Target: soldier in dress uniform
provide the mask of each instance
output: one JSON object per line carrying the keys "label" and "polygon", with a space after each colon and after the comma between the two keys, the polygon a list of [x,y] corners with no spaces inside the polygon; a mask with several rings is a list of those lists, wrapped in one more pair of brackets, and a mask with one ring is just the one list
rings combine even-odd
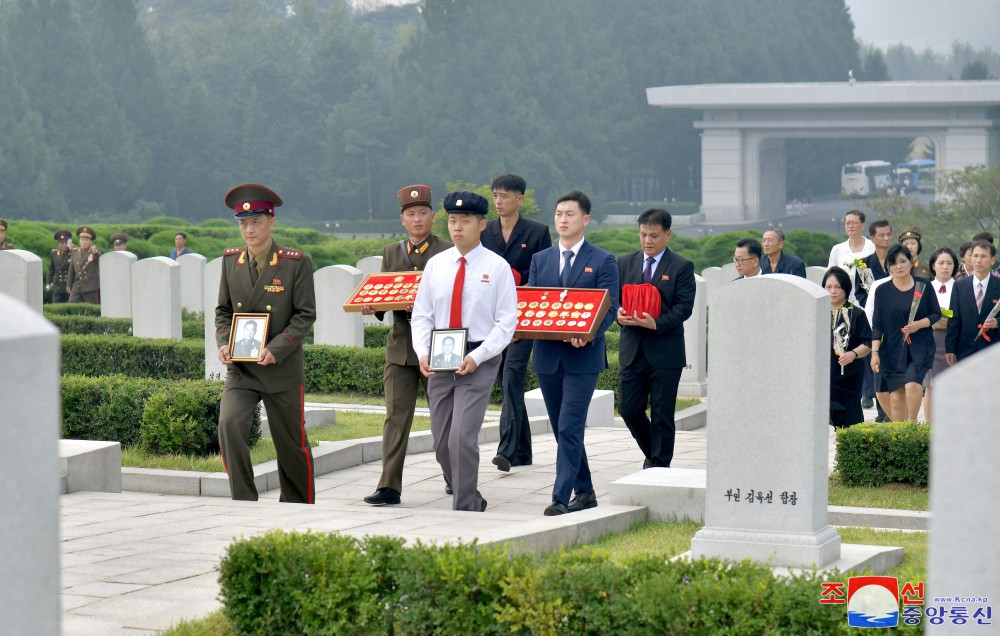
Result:
{"label": "soldier in dress uniform", "polygon": [[84,226],[79,228],[76,232],[80,243],[79,248],[73,250],[71,255],[66,287],[70,302],[74,303],[83,302],[100,304],[100,281],[99,260],[102,252],[92,243],[97,234],[92,228]]}
{"label": "soldier in dress uniform", "polygon": [[69,297],[67,290],[70,260],[72,252],[69,246],[69,240],[72,234],[67,230],[60,230],[54,233],[54,238],[57,242],[57,248],[52,249],[50,255],[50,263],[46,280],[46,291],[52,289],[52,303],[63,303],[68,301]]}
{"label": "soldier in dress uniform", "polygon": [[[386,399],[386,418],[384,423],[382,453],[382,474],[375,492],[364,498],[365,502],[374,505],[399,504],[400,500],[403,468],[409,434],[411,429],[419,384],[427,388],[427,378],[420,373],[419,362],[412,345],[410,323],[412,306],[393,312],[393,327],[387,338],[386,359],[384,370],[384,392]],[[390,243],[383,248],[381,271],[421,271],[431,257],[452,247],[454,243],[435,236],[431,232],[434,219],[431,189],[425,185],[411,185],[403,188],[397,193],[401,209],[400,219],[408,237],[398,243]],[[381,321],[384,314],[367,306],[362,309],[365,315],[375,314]]]}
{"label": "soldier in dress uniform", "polygon": [[123,233],[114,233],[109,238],[112,243],[114,251],[127,251],[127,242],[128,238],[127,234]]}
{"label": "soldier in dress uniform", "polygon": [[[281,246],[271,239],[276,207],[282,204],[280,197],[268,188],[254,184],[242,184],[231,189],[225,196],[225,204],[234,211],[245,245],[225,249],[216,316],[216,335],[220,361],[228,367],[220,406],[219,437],[221,455],[228,474],[233,500],[258,500],[248,440],[255,408],[263,401],[277,455],[281,502],[314,503],[313,459],[304,424],[304,369],[302,345],[316,317],[316,308],[312,266],[309,258],[300,251]],[[263,335],[264,347],[257,362],[232,362],[229,345],[234,313],[270,313],[268,333]]]}
{"label": "soldier in dress uniform", "polygon": [[13,244],[6,241],[5,238],[6,232],[8,228],[8,223],[5,219],[0,219],[0,250],[6,250],[15,248]]}

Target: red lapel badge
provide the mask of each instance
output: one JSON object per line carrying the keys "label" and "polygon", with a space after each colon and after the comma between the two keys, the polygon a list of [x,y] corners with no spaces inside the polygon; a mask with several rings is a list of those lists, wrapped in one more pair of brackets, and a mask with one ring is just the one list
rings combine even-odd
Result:
{"label": "red lapel badge", "polygon": [[593,271],[594,270],[590,267],[585,267],[584,272],[587,273],[592,273]]}
{"label": "red lapel badge", "polygon": [[668,275],[662,275],[661,278],[661,280],[665,281],[669,281],[670,280]]}

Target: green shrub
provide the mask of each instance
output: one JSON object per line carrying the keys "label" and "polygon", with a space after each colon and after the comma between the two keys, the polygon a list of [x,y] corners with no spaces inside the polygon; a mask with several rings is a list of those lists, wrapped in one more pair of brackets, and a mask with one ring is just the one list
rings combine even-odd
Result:
{"label": "green shrub", "polygon": [[71,315],[90,316],[101,317],[101,306],[97,304],[83,303],[58,303],[56,304],[47,304],[43,305],[43,315],[51,320],[51,316],[67,316]]}
{"label": "green shrub", "polygon": [[364,348],[385,348],[387,345],[387,338],[392,326],[384,325],[366,325],[364,328]]}
{"label": "green shrub", "polygon": [[144,406],[140,426],[141,441],[150,452],[158,454],[186,454],[205,455],[214,443],[217,447],[220,391],[216,383],[209,384],[203,381],[184,381],[167,384],[151,395]]}
{"label": "green shrub", "polygon": [[910,483],[922,486],[929,484],[929,468],[930,428],[926,423],[905,422],[873,423],[860,424],[837,431],[836,466],[843,484],[847,486],[876,487],[891,483]]}
{"label": "green shrub", "polygon": [[62,353],[62,373],[67,374],[95,376],[121,374],[136,377],[147,377],[165,379],[204,379],[204,345],[202,340],[177,340],[140,338],[124,336],[64,335],[61,337]]}
{"label": "green shrub", "polygon": [[97,316],[73,314],[62,315],[55,314],[45,316],[63,334],[90,335],[132,335],[132,318],[106,318]]}

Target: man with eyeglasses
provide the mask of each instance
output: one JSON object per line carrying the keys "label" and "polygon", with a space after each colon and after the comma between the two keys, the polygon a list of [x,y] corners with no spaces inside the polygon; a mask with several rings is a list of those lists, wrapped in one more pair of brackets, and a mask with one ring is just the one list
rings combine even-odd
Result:
{"label": "man with eyeglasses", "polygon": [[[864,225],[866,218],[862,211],[854,209],[849,211],[845,214],[844,225],[847,236],[847,240],[834,246],[831,250],[828,267],[838,266],[846,270],[849,276],[853,280],[856,268],[855,263],[875,252],[875,246],[867,237],[863,236]],[[853,288],[850,297],[851,302],[856,301],[856,294]]]}
{"label": "man with eyeglasses", "polygon": [[737,271],[740,275],[738,279],[754,277],[762,274],[760,264],[762,253],[762,246],[756,239],[747,237],[742,239],[737,243],[733,258]]}

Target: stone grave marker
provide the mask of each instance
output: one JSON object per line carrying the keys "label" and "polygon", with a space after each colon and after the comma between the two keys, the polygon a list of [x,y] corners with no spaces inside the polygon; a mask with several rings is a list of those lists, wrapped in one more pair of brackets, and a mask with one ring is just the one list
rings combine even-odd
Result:
{"label": "stone grave marker", "polygon": [[707,393],[707,352],[706,348],[707,328],[707,314],[706,310],[707,282],[703,277],[695,275],[696,287],[696,294],[691,316],[684,323],[684,334],[686,361],[687,365],[682,371],[678,392],[678,396],[693,397],[704,397]]}
{"label": "stone grave marker", "polygon": [[43,273],[42,260],[32,252],[18,249],[0,250],[0,292],[9,296],[25,304],[39,313],[42,313],[43,299]]}
{"label": "stone grave marker", "polygon": [[[380,254],[376,256],[370,256],[360,259],[356,265],[357,269],[361,271],[362,275],[366,275],[372,273],[377,273],[381,271],[383,258]],[[382,324],[392,326],[393,318],[392,312],[386,312],[381,322],[374,316],[362,316],[363,325],[375,325]]]}
{"label": "stone grave marker", "polygon": [[100,287],[101,313],[102,317],[132,318],[132,267],[137,261],[136,255],[127,251],[111,251],[100,255]]}
{"label": "stone grave marker", "polygon": [[701,272],[701,276],[704,278],[706,285],[706,307],[710,306],[711,302],[711,297],[715,290],[719,288],[722,283],[721,275],[722,271],[721,267],[708,267]]}
{"label": "stone grave marker", "polygon": [[822,280],[824,275],[828,268],[819,266],[810,266],[806,268],[806,279],[818,285],[822,286]]}
{"label": "stone grave marker", "polygon": [[316,293],[317,317],[314,327],[314,344],[356,346],[360,347],[365,344],[361,312],[345,312],[343,308],[344,303],[364,277],[359,269],[346,265],[334,265],[322,268],[315,272],[314,277]]}
{"label": "stone grave marker", "polygon": [[180,265],[168,257],[158,256],[137,261],[132,270],[132,291],[133,335],[137,337],[154,338],[166,338],[180,340],[182,336],[180,288]]}
{"label": "stone grave marker", "polygon": [[216,332],[215,312],[218,301],[224,257],[218,257],[206,263],[204,274],[204,297],[203,304],[205,308],[204,315],[205,335],[204,339],[205,347],[205,373],[207,379],[224,379],[227,371],[226,366],[218,360],[218,347],[215,336]]}
{"label": "stone grave marker", "polygon": [[[207,259],[201,254],[190,253],[179,256],[176,261],[180,266],[180,275],[181,307],[193,312],[201,312],[208,306],[204,304],[205,290],[205,270]],[[214,303],[211,308],[214,310]]]}

